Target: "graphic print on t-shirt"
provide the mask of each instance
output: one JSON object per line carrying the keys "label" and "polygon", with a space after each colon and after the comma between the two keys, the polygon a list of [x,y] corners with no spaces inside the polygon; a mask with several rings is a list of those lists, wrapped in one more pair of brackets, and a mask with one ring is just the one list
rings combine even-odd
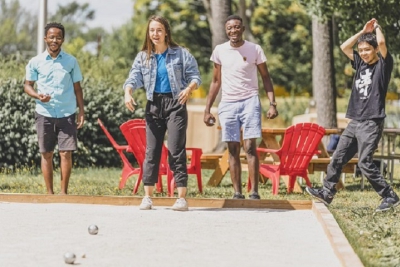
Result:
{"label": "graphic print on t-shirt", "polygon": [[358,91],[360,98],[361,99],[365,99],[369,98],[369,94],[372,81],[371,77],[372,75],[372,71],[371,73],[370,69],[366,69],[366,70],[361,72],[360,74],[360,78],[356,80],[356,88]]}

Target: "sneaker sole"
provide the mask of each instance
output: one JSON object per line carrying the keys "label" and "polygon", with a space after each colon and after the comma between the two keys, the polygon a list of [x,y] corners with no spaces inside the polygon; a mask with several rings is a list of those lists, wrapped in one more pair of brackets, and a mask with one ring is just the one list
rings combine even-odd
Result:
{"label": "sneaker sole", "polygon": [[314,195],[308,191],[308,187],[306,187],[306,192],[312,197],[318,200],[323,203],[327,206],[331,205],[329,204],[331,203],[327,203],[325,200]]}
{"label": "sneaker sole", "polygon": [[190,209],[186,208],[172,208],[172,210],[177,211],[187,211]]}
{"label": "sneaker sole", "polygon": [[150,206],[142,206],[144,207],[140,206],[139,205],[139,209],[142,210],[151,210],[152,209],[152,205]]}
{"label": "sneaker sole", "polygon": [[394,205],[390,207],[385,209],[376,209],[375,212],[384,212],[389,210],[393,208],[395,208],[400,205],[400,201],[396,202],[398,203],[392,204]]}

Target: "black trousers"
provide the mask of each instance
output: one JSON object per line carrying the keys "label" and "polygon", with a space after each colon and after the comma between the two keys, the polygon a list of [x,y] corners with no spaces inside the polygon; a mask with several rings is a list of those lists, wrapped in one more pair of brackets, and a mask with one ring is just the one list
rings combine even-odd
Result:
{"label": "black trousers", "polygon": [[146,107],[146,140],[147,144],[146,149],[146,154],[143,169],[143,179],[144,185],[155,186],[153,185],[158,182],[159,167],[164,140],[166,132],[168,131],[167,139],[168,153],[168,159],[169,165],[173,173],[177,187],[187,187],[188,173],[187,175],[186,141],[186,134],[188,118],[186,104],[182,105],[177,100],[173,99],[172,94],[161,94],[155,93],[153,97],[153,101],[148,101]]}
{"label": "black trousers", "polygon": [[348,125],[340,137],[339,142],[330,162],[327,169],[327,175],[324,181],[324,190],[328,191],[333,194],[335,194],[336,190],[335,186],[339,181],[343,166],[358,152],[358,166],[363,175],[367,178],[372,186],[379,195],[383,197],[387,196],[391,189],[390,185],[385,180],[373,160],[373,155],[377,147],[383,131],[384,121],[383,119],[372,119],[370,120],[360,121],[352,120]]}

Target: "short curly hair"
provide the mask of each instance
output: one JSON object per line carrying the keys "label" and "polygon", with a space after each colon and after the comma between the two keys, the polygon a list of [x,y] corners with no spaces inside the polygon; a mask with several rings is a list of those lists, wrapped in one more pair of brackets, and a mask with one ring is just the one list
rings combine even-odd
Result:
{"label": "short curly hair", "polygon": [[45,26],[45,36],[47,36],[48,30],[51,28],[57,28],[61,30],[62,32],[63,39],[65,36],[65,30],[64,26],[60,23],[55,22],[51,22],[49,23]]}
{"label": "short curly hair", "polygon": [[228,21],[233,20],[239,20],[242,24],[243,22],[243,21],[241,17],[237,15],[231,15],[227,17],[225,21],[225,25]]}

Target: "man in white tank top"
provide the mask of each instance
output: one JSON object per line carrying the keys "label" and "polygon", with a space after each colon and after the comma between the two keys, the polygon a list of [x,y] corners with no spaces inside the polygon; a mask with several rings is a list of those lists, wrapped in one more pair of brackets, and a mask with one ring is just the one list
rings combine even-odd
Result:
{"label": "man in white tank top", "polygon": [[256,139],[261,137],[261,113],[262,111],[258,94],[258,88],[257,69],[262,78],[264,88],[270,101],[270,106],[266,116],[272,120],[278,115],[273,88],[266,62],[266,57],[263,51],[259,45],[243,40],[242,36],[245,29],[241,17],[235,15],[231,15],[226,19],[225,28],[229,41],[216,46],[210,59],[214,62],[213,77],[211,82],[204,115],[204,121],[207,126],[213,126],[216,118],[209,112],[221,87],[222,89],[222,98],[218,108],[218,113],[222,129],[222,141],[227,142],[229,153],[229,158],[230,174],[235,192],[233,198],[240,199],[246,198],[242,195],[241,176],[240,151],[240,143],[241,129],[243,132],[243,143],[248,163],[248,171],[251,184],[251,192],[249,196],[250,199],[260,199],[258,192],[259,168],[259,162],[256,150]]}

